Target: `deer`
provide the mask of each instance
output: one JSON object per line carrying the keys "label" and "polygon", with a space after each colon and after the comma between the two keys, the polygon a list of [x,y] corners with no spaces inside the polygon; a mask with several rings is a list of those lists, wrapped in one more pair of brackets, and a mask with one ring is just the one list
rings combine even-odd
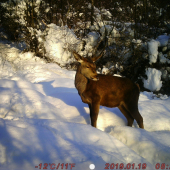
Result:
{"label": "deer", "polygon": [[134,120],[135,119],[140,128],[144,129],[143,120],[143,118],[139,112],[138,107],[138,103],[140,91],[140,89],[139,85],[133,82],[129,79],[125,77],[121,77],[109,75],[97,74],[96,70],[96,66],[95,62],[100,58],[101,58],[103,54],[98,55],[100,56],[87,57],[83,57],[77,53],[78,52],[73,51],[73,55],[78,62],[79,63],[77,69],[75,77],[75,86],[81,98],[82,102],[88,104],[90,112],[91,126],[97,128],[97,120],[99,112],[100,106],[104,106],[112,108],[114,107],[118,107],[119,109],[127,119],[127,126],[128,126],[132,127]]}

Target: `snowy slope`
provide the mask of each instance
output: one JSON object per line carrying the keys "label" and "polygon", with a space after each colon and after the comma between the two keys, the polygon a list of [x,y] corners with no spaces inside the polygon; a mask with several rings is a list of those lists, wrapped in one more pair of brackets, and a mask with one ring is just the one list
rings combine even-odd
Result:
{"label": "snowy slope", "polygon": [[63,169],[75,169],[90,170],[89,165],[93,163],[96,170],[103,170],[107,167],[105,163],[113,163],[118,164],[122,163],[127,170],[126,164],[130,163],[132,169],[140,169],[140,164],[147,165],[146,169],[150,170],[155,169],[156,163],[165,163],[170,166],[170,99],[165,96],[165,99],[156,98],[152,93],[145,92],[140,94],[139,108],[140,112],[144,119],[145,130],[138,128],[136,122],[134,122],[134,127],[127,127],[125,118],[117,108],[112,108],[100,107],[100,112],[98,120],[98,130],[90,126],[89,110],[86,104],[82,102],[74,86],[74,80],[75,72],[62,69],[55,64],[46,64],[40,60],[36,62],[34,58],[28,57],[26,61],[21,60],[16,63],[20,68],[14,70],[9,62],[1,62],[0,69],[1,76],[0,85],[0,169],[5,170],[26,170],[39,169],[42,162],[42,170],[46,164],[48,169],[62,169],[62,163],[64,163]]}

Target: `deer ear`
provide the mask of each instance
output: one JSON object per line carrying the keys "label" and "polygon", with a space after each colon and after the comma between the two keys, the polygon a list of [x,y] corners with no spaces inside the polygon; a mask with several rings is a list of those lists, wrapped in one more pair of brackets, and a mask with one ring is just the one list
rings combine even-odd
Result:
{"label": "deer ear", "polygon": [[83,63],[83,58],[78,54],[75,52],[73,52],[73,54],[76,60],[81,63],[82,61]]}
{"label": "deer ear", "polygon": [[103,52],[98,56],[92,57],[92,61],[95,62],[96,61],[103,56]]}

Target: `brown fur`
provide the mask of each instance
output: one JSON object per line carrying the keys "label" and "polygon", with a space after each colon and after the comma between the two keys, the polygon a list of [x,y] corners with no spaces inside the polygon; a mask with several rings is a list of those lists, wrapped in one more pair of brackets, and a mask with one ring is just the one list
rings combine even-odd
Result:
{"label": "brown fur", "polygon": [[80,62],[79,66],[78,66],[75,78],[75,85],[81,98],[83,102],[88,104],[89,105],[91,121],[91,125],[95,127],[97,126],[97,119],[99,111],[100,105],[110,107],[118,107],[119,109],[124,115],[127,119],[128,123],[128,126],[132,126],[134,119],[136,120],[140,128],[144,128],[143,121],[143,119],[138,110],[138,101],[140,89],[138,84],[133,83],[130,79],[108,75],[104,75],[98,74],[96,72],[96,66],[94,63],[97,59],[101,57],[101,56],[90,59],[91,58],[84,58],[82,57],[78,54],[74,52],[75,53],[73,53],[77,61]]}

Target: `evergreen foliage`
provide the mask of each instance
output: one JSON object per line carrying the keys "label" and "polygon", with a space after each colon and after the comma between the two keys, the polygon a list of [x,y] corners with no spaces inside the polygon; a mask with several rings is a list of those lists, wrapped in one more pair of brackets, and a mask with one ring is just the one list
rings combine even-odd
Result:
{"label": "evergreen foliage", "polygon": [[[42,57],[49,61],[44,48],[43,39],[45,38],[46,34],[47,25],[53,23],[59,26],[68,26],[68,28],[73,29],[78,38],[82,39],[86,37],[89,32],[94,31],[101,35],[100,44],[97,49],[105,49],[105,57],[98,62],[98,68],[103,68],[103,65],[107,65],[108,61],[112,66],[119,65],[111,69],[109,74],[118,73],[128,77],[137,82],[143,87],[142,79],[146,77],[145,72],[147,67],[157,68],[163,71],[170,66],[170,63],[160,63],[159,58],[156,63],[149,65],[149,57],[143,57],[143,55],[148,53],[147,46],[143,47],[133,42],[133,39],[137,40],[139,39],[144,43],[151,39],[155,39],[160,35],[165,33],[170,34],[170,0],[126,0],[128,1],[120,0],[56,0],[41,0],[43,1],[35,0],[1,0],[0,7],[0,38],[4,40],[5,39],[12,41],[26,43],[26,47],[25,51],[30,51],[35,52],[35,55]],[[170,83],[170,78],[164,78],[164,87],[162,93],[170,93],[168,84]],[[159,52],[166,54],[170,54],[170,49],[162,50],[163,47],[159,47]],[[119,36],[111,35],[113,30],[117,30],[119,32]],[[106,29],[105,25],[111,25],[111,32]],[[105,29],[105,34],[100,33],[103,25]],[[167,55],[167,59],[170,59],[170,55]]]}

